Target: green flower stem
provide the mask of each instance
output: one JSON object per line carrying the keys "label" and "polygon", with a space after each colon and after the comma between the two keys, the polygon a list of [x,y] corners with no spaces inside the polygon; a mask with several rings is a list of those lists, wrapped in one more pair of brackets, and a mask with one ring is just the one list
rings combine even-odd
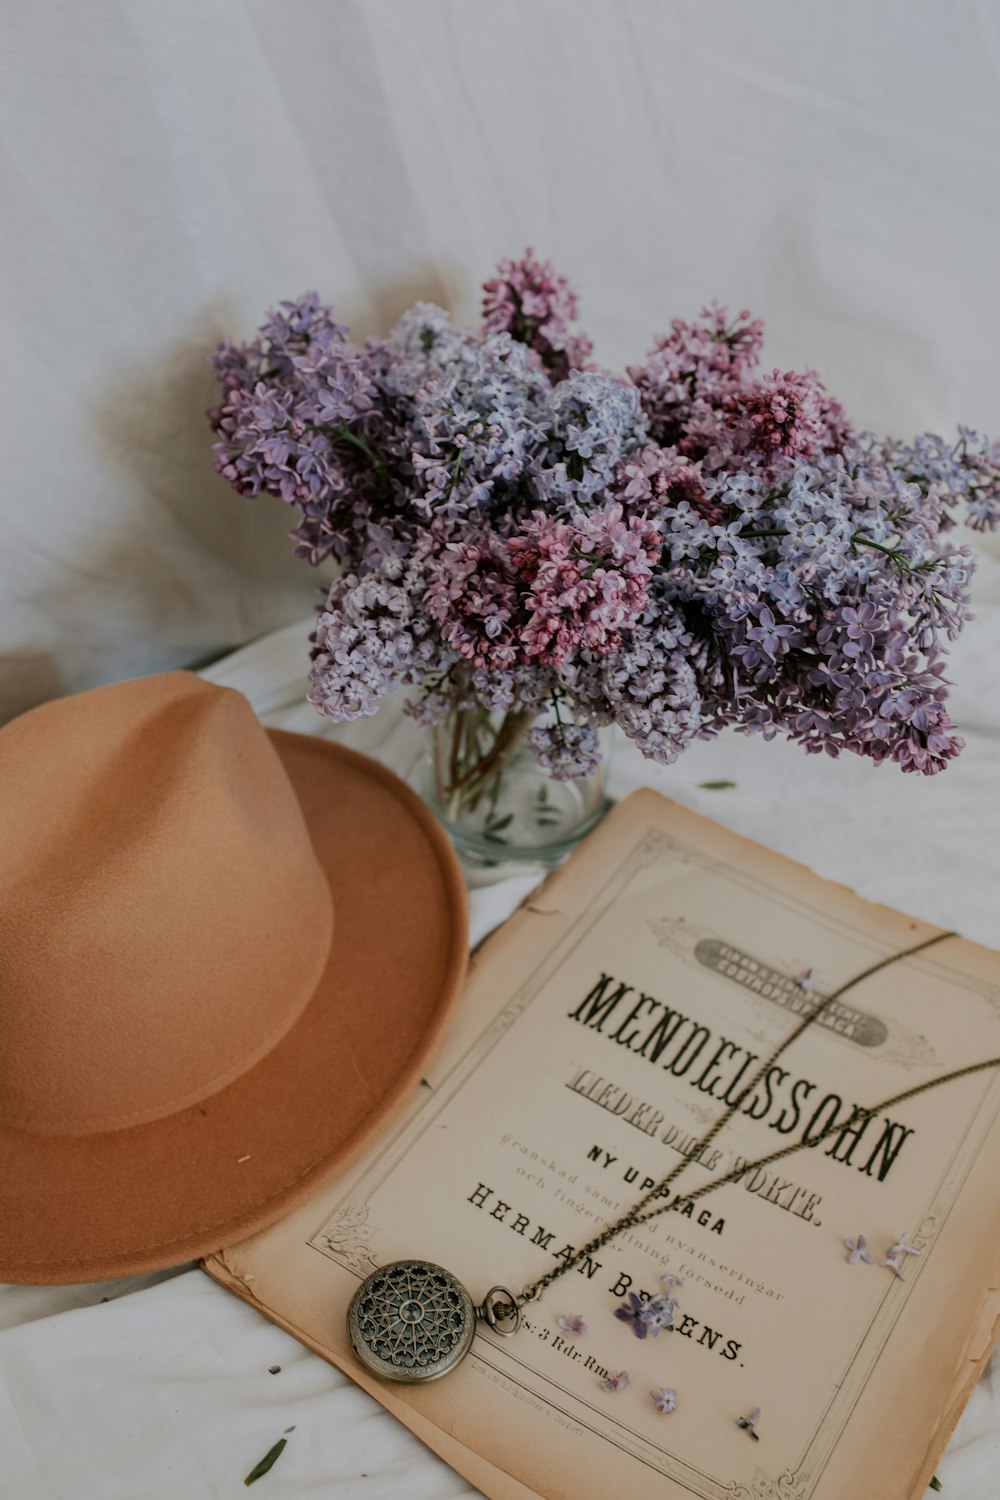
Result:
{"label": "green flower stem", "polygon": [[851,539],[853,545],[862,545],[875,549],[887,556],[899,565],[905,567],[909,572],[909,566],[897,549],[889,547],[859,533],[853,533]]}
{"label": "green flower stem", "polygon": [[460,811],[474,809],[491,780],[498,780],[506,766],[519,747],[533,718],[532,714],[523,710],[509,710],[494,734],[488,710],[477,707],[456,710],[453,717],[448,758],[448,786],[442,786],[440,777],[437,782],[440,799],[450,819],[456,820]]}
{"label": "green flower stem", "polygon": [[389,476],[385,466],[366,440],[345,426],[334,428],[322,424],[318,429],[333,440],[345,442],[359,450],[367,458],[382,481],[388,483]]}

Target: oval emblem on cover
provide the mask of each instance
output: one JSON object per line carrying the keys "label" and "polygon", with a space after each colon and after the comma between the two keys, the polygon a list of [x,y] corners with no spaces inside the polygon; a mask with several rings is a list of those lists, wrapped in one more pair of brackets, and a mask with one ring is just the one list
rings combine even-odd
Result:
{"label": "oval emblem on cover", "polygon": [[420,1260],[405,1260],[389,1264],[366,1278],[352,1300],[348,1313],[348,1330],[351,1344],[360,1362],[379,1378],[405,1382],[426,1381],[446,1375],[462,1360],[470,1347],[475,1333],[475,1311],[468,1291],[450,1272],[435,1264]]}

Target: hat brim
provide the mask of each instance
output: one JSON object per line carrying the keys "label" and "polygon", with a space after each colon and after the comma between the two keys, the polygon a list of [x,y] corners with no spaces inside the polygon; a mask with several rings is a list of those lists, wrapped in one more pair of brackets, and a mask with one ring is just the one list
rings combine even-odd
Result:
{"label": "hat brim", "polygon": [[330,742],[283,731],[269,732],[298,798],[333,899],[334,933],[329,960],[315,994],[296,1023],[266,1057],[233,1083],[201,1103],[147,1125],[88,1137],[47,1137],[0,1129],[0,1281],[46,1284],[109,1279],[179,1264],[238,1241],[274,1222],[349,1161],[417,1082],[462,985],[468,956],[466,891],[457,859],[438,821],[405,784],[374,761]]}

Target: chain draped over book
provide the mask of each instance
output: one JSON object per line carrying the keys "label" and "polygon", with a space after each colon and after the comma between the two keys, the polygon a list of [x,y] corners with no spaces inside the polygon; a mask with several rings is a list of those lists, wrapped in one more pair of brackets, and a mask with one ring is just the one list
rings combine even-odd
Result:
{"label": "chain draped over book", "polygon": [[[623,1232],[648,1222],[671,1208],[669,1201],[644,1213],[650,1203],[665,1195],[690,1162],[699,1158],[717,1137],[739,1107],[743,1094],[725,1110],[684,1158],[634,1205],[628,1214],[597,1235],[573,1256],[524,1288],[518,1300],[518,1307],[534,1301],[553,1283]],[[874,974],[958,935],[946,930],[908,949],[879,960],[818,1001],[751,1079],[744,1092],[749,1093],[766,1075],[778,1060],[833,1003]],[[831,1135],[858,1124],[881,1111],[949,1081],[1000,1065],[1000,1057],[967,1066],[923,1083],[870,1106],[855,1106],[854,1114],[846,1126],[835,1121],[809,1140],[809,1145],[817,1145]],[[741,1163],[730,1172],[708,1182],[686,1195],[687,1201],[693,1202],[747,1172],[770,1165],[802,1149],[805,1141],[798,1141],[749,1163]]]}
{"label": "chain draped over book", "polygon": [[[375,1272],[361,1285],[350,1306],[348,1324],[352,1347],[367,1369],[382,1378],[412,1382],[438,1379],[457,1366],[471,1348],[476,1321],[485,1321],[493,1331],[508,1337],[518,1330],[522,1308],[538,1299],[548,1287],[626,1231],[648,1222],[670,1209],[669,1189],[692,1160],[700,1159],[737,1110],[744,1097],[763,1079],[783,1054],[841,997],[875,974],[959,935],[948,930],[875,962],[818,1001],[757,1071],[744,1090],[711,1125],[692,1150],[624,1216],[604,1229],[580,1249],[516,1294],[496,1285],[477,1306],[461,1283],[442,1267],[420,1260],[398,1261]],[[872,1105],[855,1107],[846,1129],[861,1125],[877,1113],[945,1083],[999,1066],[1000,1058],[990,1058],[925,1081]],[[750,1171],[768,1166],[802,1149],[806,1140],[799,1140],[713,1179],[685,1196],[692,1203]],[[813,1147],[846,1127],[835,1119],[807,1141]],[[668,1201],[650,1207],[661,1196]]]}

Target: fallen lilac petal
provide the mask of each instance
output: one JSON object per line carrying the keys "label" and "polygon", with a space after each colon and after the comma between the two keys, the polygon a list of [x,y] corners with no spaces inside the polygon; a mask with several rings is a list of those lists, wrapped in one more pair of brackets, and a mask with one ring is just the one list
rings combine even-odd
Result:
{"label": "fallen lilac petal", "polygon": [[642,1304],[641,1321],[651,1336],[656,1337],[660,1331],[672,1329],[675,1321],[676,1300],[665,1296],[656,1296]]}
{"label": "fallen lilac petal", "polygon": [[628,1296],[628,1301],[615,1310],[615,1317],[622,1321],[630,1324],[636,1337],[640,1339],[645,1339],[647,1335],[647,1326],[643,1319],[643,1313],[648,1305],[636,1293],[630,1292]]}
{"label": "fallen lilac petal", "polygon": [[565,1332],[578,1337],[588,1332],[587,1325],[580,1314],[558,1316],[557,1321],[558,1326]]}
{"label": "fallen lilac petal", "polygon": [[756,1430],[756,1425],[760,1415],[760,1407],[754,1409],[749,1417],[742,1417],[737,1420],[737,1424],[740,1428],[748,1431],[753,1440],[758,1441],[759,1435]]}

